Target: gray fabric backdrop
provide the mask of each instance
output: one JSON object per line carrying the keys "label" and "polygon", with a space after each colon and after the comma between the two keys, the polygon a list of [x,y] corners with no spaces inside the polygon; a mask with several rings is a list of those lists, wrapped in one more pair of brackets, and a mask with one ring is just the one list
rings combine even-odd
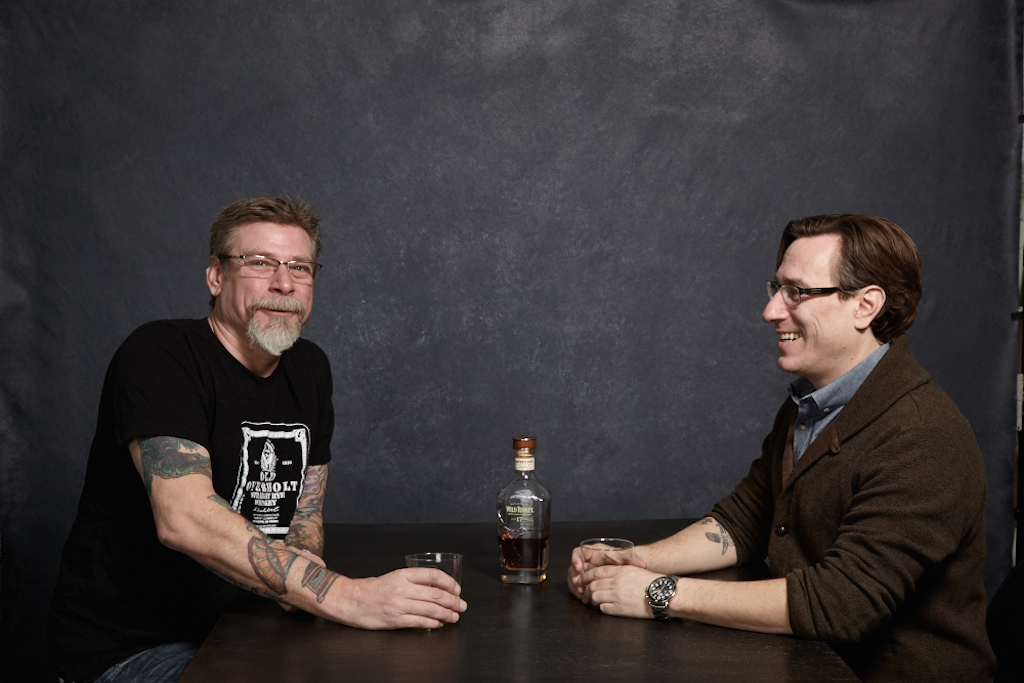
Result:
{"label": "gray fabric backdrop", "polygon": [[325,221],[325,266],[307,335],[326,349],[335,370],[337,426],[327,512],[329,522],[490,521],[494,494],[511,474],[510,438],[527,432],[538,436],[539,476],[553,490],[555,519],[663,518],[701,515],[746,473],[790,380],[776,368],[773,331],[759,319],[780,231],[789,218],[851,210],[892,218],[918,242],[925,266],[925,300],[910,338],[919,358],[969,417],[987,460],[990,592],[1009,569],[1012,465],[1015,441],[1016,269],[1020,134],[1019,9],[1011,0],[688,0],[400,0],[152,3],[7,0],[0,9],[0,526],[3,541],[2,666],[19,680],[43,680],[42,626],[61,545],[73,518],[105,366],[130,330],[150,319],[205,316],[206,231],[220,208],[243,196],[284,194],[309,198]]}

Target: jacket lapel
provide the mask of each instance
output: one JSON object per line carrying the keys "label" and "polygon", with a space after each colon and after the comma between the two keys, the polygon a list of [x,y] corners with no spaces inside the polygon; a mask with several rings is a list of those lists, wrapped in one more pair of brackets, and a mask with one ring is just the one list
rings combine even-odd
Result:
{"label": "jacket lapel", "polygon": [[[793,464],[793,445],[794,426],[790,425],[782,466],[782,492],[786,491],[793,482],[805,471],[826,454],[837,454],[840,449],[840,439],[833,422],[826,426],[823,430],[808,447],[797,463]],[[842,414],[835,420],[837,421],[842,418]]]}
{"label": "jacket lapel", "polygon": [[839,454],[840,444],[853,436],[887,410],[897,400],[911,390],[930,381],[930,375],[916,362],[905,334],[893,340],[889,351],[882,358],[843,410],[808,447],[798,462],[794,465],[792,448],[795,419],[789,428],[782,465],[782,492],[786,491],[798,477],[827,453]]}

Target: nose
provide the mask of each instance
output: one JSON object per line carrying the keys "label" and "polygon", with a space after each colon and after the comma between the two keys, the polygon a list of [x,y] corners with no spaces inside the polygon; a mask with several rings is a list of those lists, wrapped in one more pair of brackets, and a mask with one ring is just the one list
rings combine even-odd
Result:
{"label": "nose", "polygon": [[784,319],[788,314],[788,308],[783,300],[782,292],[778,291],[771,297],[762,313],[762,318],[765,322],[774,323]]}
{"label": "nose", "polygon": [[272,291],[279,292],[285,294],[291,293],[296,288],[293,280],[285,265],[281,264],[277,268],[272,277],[269,284]]}

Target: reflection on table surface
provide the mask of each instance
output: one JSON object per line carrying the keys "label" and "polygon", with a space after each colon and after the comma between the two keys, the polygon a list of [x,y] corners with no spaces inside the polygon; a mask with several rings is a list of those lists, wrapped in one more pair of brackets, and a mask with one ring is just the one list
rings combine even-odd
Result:
{"label": "reflection on table surface", "polygon": [[[181,680],[185,683],[246,681],[307,682],[330,680],[418,681],[659,681],[857,681],[855,676],[824,642],[745,632],[682,621],[662,622],[609,617],[573,598],[564,581],[572,548],[583,539],[602,535],[630,538],[639,544],[665,537],[694,520],[655,520],[619,522],[554,522],[548,580],[540,585],[505,585],[500,581],[496,532],[494,524],[371,525],[327,525],[326,558],[329,567],[352,577],[377,575],[403,566],[406,553],[434,551],[463,553],[463,596],[470,607],[457,624],[431,631],[413,630],[377,632],[351,628],[300,613],[284,613],[275,603],[244,595],[226,612]],[[757,578],[765,571],[762,565],[717,572],[714,577],[729,580]]]}

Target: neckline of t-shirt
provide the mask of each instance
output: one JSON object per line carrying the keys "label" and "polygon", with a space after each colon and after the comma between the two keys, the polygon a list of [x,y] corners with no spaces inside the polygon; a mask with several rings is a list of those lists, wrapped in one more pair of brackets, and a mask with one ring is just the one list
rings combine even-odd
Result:
{"label": "neckline of t-shirt", "polygon": [[274,370],[269,376],[263,377],[253,372],[240,361],[231,354],[214,332],[210,323],[209,316],[200,321],[204,336],[209,340],[213,342],[222,354],[228,358],[230,362],[236,364],[247,376],[252,381],[260,385],[267,385],[275,383],[276,379],[284,361],[284,355],[282,354],[281,358]]}

